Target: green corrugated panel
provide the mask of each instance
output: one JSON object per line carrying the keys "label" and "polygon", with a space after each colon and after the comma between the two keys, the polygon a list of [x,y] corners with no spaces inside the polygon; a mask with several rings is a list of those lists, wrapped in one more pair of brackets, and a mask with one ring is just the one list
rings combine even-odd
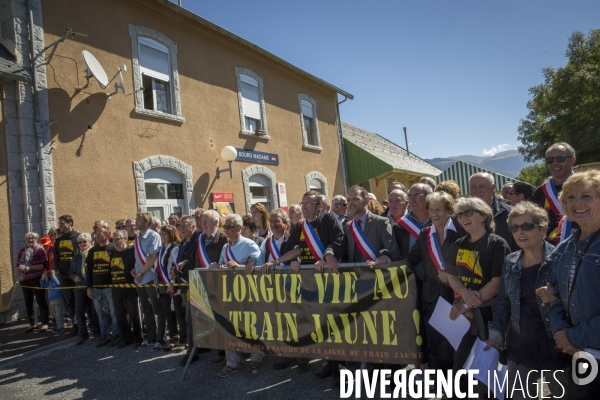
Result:
{"label": "green corrugated panel", "polygon": [[355,185],[393,170],[392,166],[371,154],[366,150],[345,139],[344,140],[345,152],[349,185],[351,186]]}
{"label": "green corrugated panel", "polygon": [[515,180],[506,176],[492,172],[471,164],[460,161],[457,161],[440,174],[436,179],[437,183],[446,180],[455,180],[461,189],[461,194],[469,194],[470,190],[469,181],[470,176],[477,172],[486,172],[491,173],[494,177],[497,190],[501,190],[502,186],[507,182]]}

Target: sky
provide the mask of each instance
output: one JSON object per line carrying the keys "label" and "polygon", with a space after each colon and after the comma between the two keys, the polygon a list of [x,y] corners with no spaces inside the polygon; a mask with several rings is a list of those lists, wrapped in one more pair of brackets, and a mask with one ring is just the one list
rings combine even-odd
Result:
{"label": "sky", "polygon": [[529,88],[543,83],[542,69],[551,66],[557,68],[565,65],[568,39],[575,30],[586,33],[600,27],[600,1],[576,0],[512,1],[447,1],[259,0],[248,1],[226,0],[212,1],[182,0],[183,7],[261,47],[292,64],[355,96],[340,106],[341,120],[376,133],[404,147],[403,127],[407,128],[410,151],[423,158],[471,155],[483,156],[518,147],[518,125],[528,112]]}

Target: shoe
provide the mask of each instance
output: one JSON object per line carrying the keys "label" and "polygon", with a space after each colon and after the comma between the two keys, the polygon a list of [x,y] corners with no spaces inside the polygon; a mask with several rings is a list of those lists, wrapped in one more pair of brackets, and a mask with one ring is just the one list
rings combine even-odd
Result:
{"label": "shoe", "polygon": [[70,335],[73,336],[77,336],[78,334],[78,326],[76,325],[74,325],[70,332]]}
{"label": "shoe", "polygon": [[35,326],[32,326],[28,327],[25,331],[25,333],[30,333],[34,331],[35,330]]}
{"label": "shoe", "polygon": [[304,374],[305,373],[309,371],[309,364],[307,363],[298,363],[297,371],[296,371],[298,375]]}
{"label": "shoe", "polygon": [[96,344],[95,348],[100,348],[109,344],[111,340],[112,339],[106,338],[104,338]]}
{"label": "shoe", "polygon": [[71,324],[72,323],[72,319],[68,317],[65,317],[65,323]]}
{"label": "shoe", "polygon": [[162,347],[163,351],[165,351],[167,352],[172,350],[176,348],[176,344],[172,342],[170,342],[168,343]]}
{"label": "shoe", "polygon": [[315,377],[319,379],[323,379],[327,377],[332,375],[333,372],[328,362],[323,369],[319,372],[314,374]]}
{"label": "shoe", "polygon": [[132,345],[133,349],[136,350],[141,346],[143,342],[138,340],[139,341],[134,341]]}
{"label": "shoe", "polygon": [[52,332],[56,334],[60,334],[65,332],[65,329],[64,328],[60,328],[56,327],[52,329]]}
{"label": "shoe", "polygon": [[156,344],[154,343],[150,343],[146,340],[145,340],[137,347],[140,349],[144,349],[151,348]]}
{"label": "shoe", "polygon": [[222,378],[224,378],[232,374],[240,371],[240,367],[236,368],[230,367],[226,365],[225,367],[220,370],[217,374],[217,377]]}
{"label": "shoe", "polygon": [[132,344],[132,342],[127,342],[123,340],[122,340],[114,347],[117,349],[121,349],[128,346]]}
{"label": "shoe", "polygon": [[46,332],[48,329],[48,325],[45,324],[41,326],[40,329],[41,332]]}
{"label": "shoe", "polygon": [[262,365],[260,362],[250,361],[247,365],[246,372],[247,372],[252,374],[258,372],[258,370],[261,366]]}
{"label": "shoe", "polygon": [[[187,354],[186,353],[182,359],[180,359],[179,364],[180,366],[185,367],[187,363],[190,353]],[[197,354],[192,358],[191,363],[193,363],[199,360],[199,356]]]}
{"label": "shoe", "polygon": [[122,338],[116,336],[114,337],[113,337],[111,341],[107,344],[107,347],[114,347],[118,345],[122,340]]}
{"label": "shoe", "polygon": [[215,355],[211,360],[212,363],[221,363],[225,358],[224,356],[220,355]]}
{"label": "shoe", "polygon": [[181,352],[186,350],[187,348],[187,344],[179,344],[173,351],[177,352]]}
{"label": "shoe", "polygon": [[276,370],[282,370],[287,368],[295,364],[297,360],[293,359],[287,359],[273,365],[273,369]]}
{"label": "shoe", "polygon": [[102,339],[102,335],[96,335],[94,338],[95,341],[98,342],[102,341],[103,337]]}
{"label": "shoe", "polygon": [[85,337],[79,337],[75,343],[76,345],[80,345],[84,343],[85,341],[89,339],[89,337],[87,336]]}
{"label": "shoe", "polygon": [[157,351],[162,350],[163,346],[158,340],[157,342],[155,342],[153,347],[150,349],[153,351]]}

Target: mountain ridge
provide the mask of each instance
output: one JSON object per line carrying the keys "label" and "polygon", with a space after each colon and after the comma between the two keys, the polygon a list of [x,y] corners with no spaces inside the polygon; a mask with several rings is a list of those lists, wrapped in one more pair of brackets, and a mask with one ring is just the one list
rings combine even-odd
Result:
{"label": "mountain ridge", "polygon": [[428,162],[443,171],[447,169],[457,161],[462,161],[512,178],[516,178],[522,169],[534,163],[525,162],[523,155],[519,154],[517,150],[507,150],[495,154],[491,156],[486,156],[464,155],[444,157],[438,157],[424,160]]}

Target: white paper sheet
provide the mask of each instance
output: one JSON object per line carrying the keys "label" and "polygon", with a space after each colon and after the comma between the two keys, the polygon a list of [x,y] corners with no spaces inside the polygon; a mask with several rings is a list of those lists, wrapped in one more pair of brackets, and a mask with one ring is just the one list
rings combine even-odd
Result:
{"label": "white paper sheet", "polygon": [[[488,345],[477,337],[470,354],[463,367],[465,369],[475,369],[479,370],[479,374],[474,374],[474,377],[490,388],[490,393],[500,400],[504,400],[505,395],[505,391],[508,385],[501,386],[507,373],[507,366],[499,363],[499,354],[498,350],[492,347],[486,351],[482,350]],[[492,386],[495,382],[496,386],[495,393]],[[488,376],[490,381],[488,383]]]}
{"label": "white paper sheet", "polygon": [[434,311],[429,321],[430,325],[444,336],[454,348],[456,350],[465,334],[470,328],[470,323],[467,318],[461,315],[455,320],[451,320],[449,316],[452,306],[451,304],[441,297],[439,297]]}

